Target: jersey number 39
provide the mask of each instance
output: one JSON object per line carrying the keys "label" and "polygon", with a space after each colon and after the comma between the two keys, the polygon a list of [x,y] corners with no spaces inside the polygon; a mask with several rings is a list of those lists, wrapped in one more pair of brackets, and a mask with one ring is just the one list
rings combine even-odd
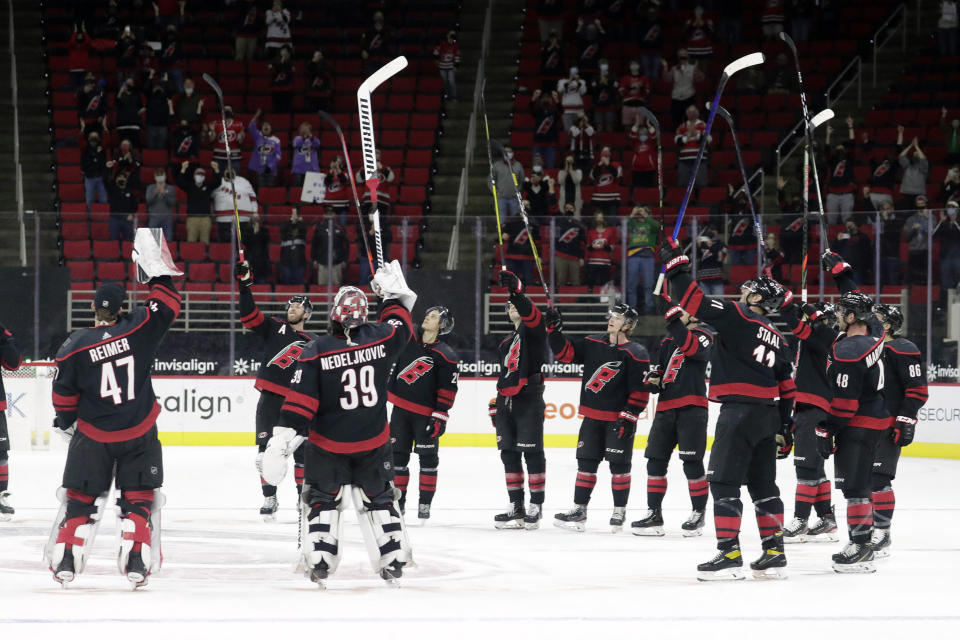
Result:
{"label": "jersey number 39", "polygon": [[341,379],[344,395],[340,399],[341,407],[345,410],[351,410],[357,408],[361,402],[364,407],[373,407],[377,404],[378,396],[374,381],[374,366],[366,365],[357,370],[353,369],[344,369]]}

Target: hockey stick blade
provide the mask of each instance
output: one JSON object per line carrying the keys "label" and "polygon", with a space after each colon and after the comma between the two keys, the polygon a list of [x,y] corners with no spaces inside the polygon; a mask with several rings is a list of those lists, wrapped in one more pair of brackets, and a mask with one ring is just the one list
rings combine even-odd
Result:
{"label": "hockey stick blade", "polygon": [[403,56],[399,56],[376,71],[361,84],[357,91],[357,95],[363,151],[363,156],[365,175],[368,179],[377,176],[371,100],[371,92],[387,80],[408,66],[408,60]]}
{"label": "hockey stick blade", "polygon": [[723,70],[723,74],[727,76],[731,76],[745,68],[761,64],[765,61],[765,55],[761,52],[755,52],[741,57],[727,65]]}
{"label": "hockey stick blade", "polygon": [[223,102],[223,96],[222,89],[216,81],[211,75],[207,73],[203,73],[202,77],[207,84],[214,90],[221,102]]}
{"label": "hockey stick blade", "polygon": [[658,120],[655,116],[650,110],[645,107],[638,107],[638,113],[648,121],[656,130],[658,136],[660,132],[660,125]]}
{"label": "hockey stick blade", "polygon": [[785,31],[781,31],[779,34],[779,38],[790,48],[795,56],[797,55],[797,48],[795,43],[791,36]]}
{"label": "hockey stick blade", "polygon": [[[717,113],[726,120],[731,127],[733,122],[732,116],[723,106],[717,105]],[[706,106],[708,110],[712,108],[710,102],[706,102]]]}
{"label": "hockey stick blade", "polygon": [[823,123],[835,117],[835,113],[832,109],[828,108],[821,111],[812,117],[810,121],[810,125],[813,130],[818,127]]}

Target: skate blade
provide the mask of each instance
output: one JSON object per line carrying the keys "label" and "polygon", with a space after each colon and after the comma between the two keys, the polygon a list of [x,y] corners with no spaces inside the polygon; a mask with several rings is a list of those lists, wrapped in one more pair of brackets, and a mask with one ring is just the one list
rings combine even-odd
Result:
{"label": "skate blade", "polygon": [[612,534],[617,534],[623,531],[623,525],[610,525],[610,530]]}
{"label": "skate blade", "polygon": [[522,528],[529,531],[536,530],[540,528],[540,522],[539,521],[531,523],[525,521]]}
{"label": "skate blade", "polygon": [[631,527],[632,535],[639,536],[659,537],[665,535],[664,527]]}
{"label": "skate blade", "polygon": [[725,569],[718,571],[698,571],[697,579],[702,582],[717,581],[725,581],[744,580],[745,576],[741,567],[735,568]]}
{"label": "skate blade", "polygon": [[837,573],[847,574],[868,573],[874,573],[876,569],[872,561],[867,561],[848,565],[844,564],[833,564],[833,570]]}
{"label": "skate blade", "polygon": [[884,559],[890,557],[890,550],[885,548],[886,549],[878,549],[874,550],[874,559]]}
{"label": "skate blade", "polygon": [[799,534],[797,535],[788,537],[784,535],[783,540],[784,544],[798,544],[807,542],[808,538],[806,534]]}
{"label": "skate blade", "polygon": [[66,588],[66,585],[74,580],[76,575],[74,572],[66,571],[59,572],[52,572],[53,578],[56,582],[60,583],[63,588]]}
{"label": "skate blade", "polygon": [[804,542],[821,543],[829,542],[833,543],[837,542],[839,539],[837,532],[833,531],[834,532],[828,532],[816,535],[812,535],[806,534]]}
{"label": "skate blade", "polygon": [[695,537],[702,536],[702,527],[694,530],[682,530],[682,537]]}
{"label": "skate blade", "polygon": [[136,572],[131,572],[126,575],[127,579],[130,583],[132,590],[135,590],[146,585],[148,581],[148,575],[144,575],[140,573]]}
{"label": "skate blade", "polygon": [[261,514],[264,523],[275,523],[276,521],[276,514]]}
{"label": "skate blade", "polygon": [[576,522],[570,522],[558,520],[554,519],[553,524],[557,528],[570,531],[581,532],[585,531],[585,524]]}
{"label": "skate blade", "polygon": [[12,520],[13,514],[0,514],[0,521],[6,522]]}
{"label": "skate blade", "polygon": [[753,578],[759,580],[783,580],[788,577],[783,567],[775,567],[773,568],[769,568],[765,570],[752,570]]}
{"label": "skate blade", "polygon": [[494,525],[497,530],[524,529],[524,524],[522,520],[518,521],[514,519],[513,521],[501,522],[495,522]]}
{"label": "skate blade", "polygon": [[429,520],[428,518],[421,518],[417,520],[420,527],[424,527],[428,524]]}

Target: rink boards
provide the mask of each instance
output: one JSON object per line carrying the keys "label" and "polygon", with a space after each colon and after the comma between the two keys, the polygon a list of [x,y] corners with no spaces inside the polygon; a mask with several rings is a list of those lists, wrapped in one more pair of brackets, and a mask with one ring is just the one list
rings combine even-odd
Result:
{"label": "rink boards", "polygon": [[[216,377],[154,376],[154,389],[163,410],[158,421],[163,443],[169,445],[242,445],[254,443],[254,416],[259,395],[250,377]],[[916,443],[903,450],[905,455],[960,459],[960,385],[930,384],[930,400],[920,412]],[[461,378],[456,402],[451,412],[446,435],[441,440],[442,446],[495,446],[495,439],[487,413],[488,401],[495,396],[495,378]],[[13,448],[29,447],[32,433],[47,428],[54,416],[50,400],[51,383],[49,379],[21,379],[6,377],[5,382],[8,402],[7,415]],[[571,378],[548,378],[545,393],[545,445],[549,447],[575,447],[581,418],[576,414],[581,381]],[[639,417],[636,447],[643,448],[651,425],[656,399],[653,395],[650,407]],[[710,403],[710,433],[720,406]]]}

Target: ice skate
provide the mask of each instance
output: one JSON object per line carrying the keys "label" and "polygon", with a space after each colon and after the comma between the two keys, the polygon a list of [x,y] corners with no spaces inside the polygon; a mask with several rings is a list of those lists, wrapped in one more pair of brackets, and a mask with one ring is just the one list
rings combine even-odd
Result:
{"label": "ice skate", "polygon": [[494,517],[495,528],[500,529],[518,529],[523,528],[524,524],[525,510],[523,502],[517,502],[510,505],[506,512],[498,514]]}
{"label": "ice skate", "polygon": [[329,575],[329,567],[325,560],[321,559],[318,563],[309,569],[308,576],[311,581],[317,584],[320,589],[325,590],[326,588],[326,580]]}
{"label": "ice skate", "polygon": [[269,522],[271,523],[276,521],[276,514],[278,510],[278,501],[276,496],[268,496],[264,498],[264,502],[260,510],[260,514],[264,522]]}
{"label": "ice skate", "polygon": [[68,583],[73,581],[76,575],[73,553],[71,548],[65,548],[63,557],[56,567],[51,567],[53,578],[64,587]]}
{"label": "ice skate", "polygon": [[555,514],[553,523],[555,527],[567,530],[581,532],[585,530],[586,516],[586,505],[575,505],[572,509],[566,512]]}
{"label": "ice skate", "polygon": [[754,579],[784,579],[787,577],[784,570],[787,565],[787,561],[783,548],[783,544],[781,541],[777,546],[764,549],[763,554],[756,560],[750,563]]}
{"label": "ice skate", "polygon": [[631,523],[632,534],[639,536],[662,536],[665,534],[663,526],[664,523],[662,515],[661,509],[648,509],[644,517],[637,521]]}
{"label": "ice skate", "polygon": [[417,517],[421,525],[425,525],[429,519],[430,515],[431,505],[420,503],[418,507]]}
{"label": "ice skate", "polygon": [[702,535],[702,531],[705,524],[705,512],[703,511],[693,510],[686,520],[681,525],[683,537],[693,537]]}
{"label": "ice skate", "polygon": [[9,492],[5,491],[0,493],[0,521],[9,521],[15,513],[14,509],[11,505],[9,500],[10,496]]}
{"label": "ice skate", "polygon": [[785,543],[802,543],[807,541],[806,535],[809,529],[807,520],[794,517],[784,528],[783,532]]}
{"label": "ice skate", "polygon": [[811,525],[804,539],[809,542],[835,542],[839,539],[835,516],[831,513],[829,513],[819,519]]}
{"label": "ice skate", "polygon": [[530,503],[527,508],[526,513],[523,519],[524,523],[523,527],[527,530],[534,530],[539,529],[540,523],[542,516],[542,505],[540,504]]}
{"label": "ice skate", "polygon": [[146,585],[148,581],[149,572],[143,562],[140,551],[132,551],[129,556],[125,574],[133,589],[136,589]]}
{"label": "ice skate", "polygon": [[395,560],[380,570],[380,577],[392,586],[399,586],[398,580],[402,575],[403,563]]}
{"label": "ice skate", "polygon": [[840,573],[871,573],[875,572],[874,562],[875,557],[872,545],[868,543],[864,544],[849,542],[841,552],[832,555],[832,565],[835,572]]}
{"label": "ice skate", "polygon": [[720,550],[714,558],[707,562],[698,565],[698,581],[741,580],[745,578],[742,569],[743,564],[741,551],[738,545],[726,550]]}
{"label": "ice skate", "polygon": [[874,528],[872,535],[871,545],[873,548],[875,559],[889,558],[891,545],[892,541],[889,528]]}
{"label": "ice skate", "polygon": [[626,507],[615,507],[609,521],[612,533],[617,533],[621,532],[625,522],[626,512]]}

